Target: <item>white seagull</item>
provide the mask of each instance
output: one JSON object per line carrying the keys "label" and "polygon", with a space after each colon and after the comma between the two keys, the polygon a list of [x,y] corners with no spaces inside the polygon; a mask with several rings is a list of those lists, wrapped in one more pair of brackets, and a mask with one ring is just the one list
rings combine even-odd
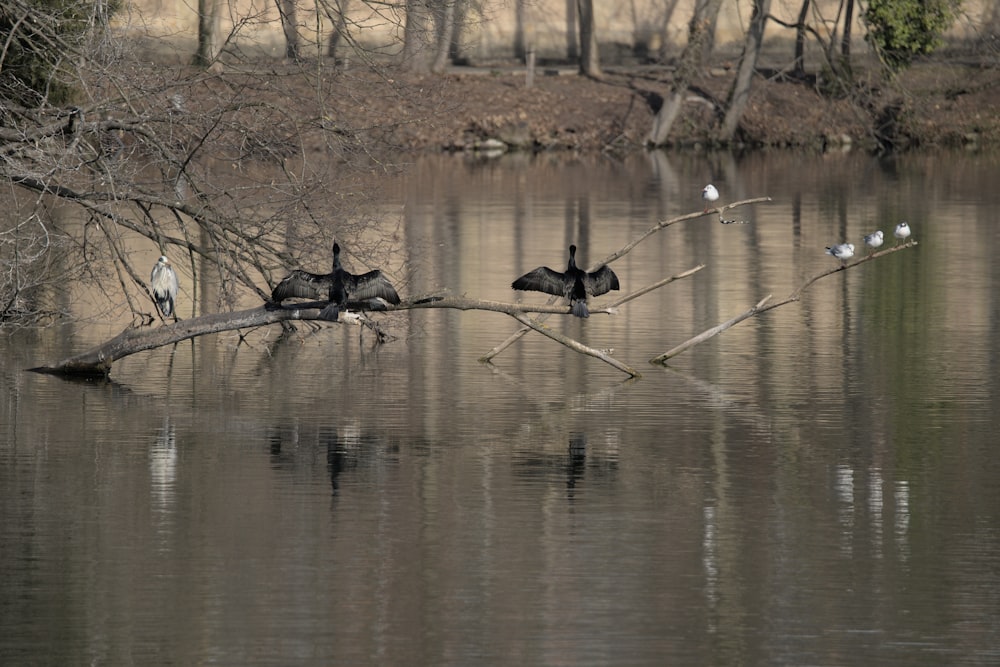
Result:
{"label": "white seagull", "polygon": [[178,279],[167,257],[161,255],[151,271],[150,286],[154,297],[160,310],[164,317],[168,317],[173,314],[175,301],[178,290]]}
{"label": "white seagull", "polygon": [[841,243],[826,248],[826,253],[844,262],[853,257],[855,248],[854,244],[848,243]]}
{"label": "white seagull", "polygon": [[907,222],[904,221],[899,223],[895,228],[894,233],[895,237],[900,240],[904,240],[911,236],[911,230]]}
{"label": "white seagull", "polygon": [[884,241],[884,234],[880,229],[863,237],[865,244],[872,249],[876,249],[882,246]]}
{"label": "white seagull", "polygon": [[709,204],[718,200],[720,195],[716,187],[712,184],[707,184],[702,191],[702,198],[705,202],[705,207],[704,212],[708,212],[709,208]]}

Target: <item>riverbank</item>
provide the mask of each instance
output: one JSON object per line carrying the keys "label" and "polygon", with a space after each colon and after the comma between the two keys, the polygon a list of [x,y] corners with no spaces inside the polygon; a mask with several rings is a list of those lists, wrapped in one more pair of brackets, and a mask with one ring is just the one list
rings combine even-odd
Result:
{"label": "riverbank", "polygon": [[[397,144],[411,150],[463,150],[500,145],[528,150],[624,150],[641,147],[670,80],[668,70],[648,68],[609,72],[603,81],[594,81],[567,69],[539,70],[530,88],[523,69],[453,69],[444,77],[407,80],[415,97],[393,109],[365,108],[368,123],[384,113],[383,121],[391,122],[396,111],[405,119],[423,121],[400,123],[392,133]],[[798,79],[772,72],[759,72],[742,123],[738,142],[744,147],[797,147],[818,150],[851,146],[861,150],[954,147],[986,148],[1000,146],[1000,70],[982,62],[918,63],[890,83],[859,82],[850,90],[837,90],[817,76]],[[712,68],[694,82],[689,101],[667,140],[674,147],[711,147],[715,118],[732,82],[734,70],[726,63]]]}

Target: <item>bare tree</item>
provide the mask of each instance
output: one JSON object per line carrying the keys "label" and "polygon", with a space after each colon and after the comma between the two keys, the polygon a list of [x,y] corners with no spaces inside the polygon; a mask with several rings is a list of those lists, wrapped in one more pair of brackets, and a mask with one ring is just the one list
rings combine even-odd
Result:
{"label": "bare tree", "polygon": [[220,51],[219,41],[220,19],[220,0],[198,0],[198,31],[197,50],[193,60],[193,65],[201,67],[209,67],[214,63]]}
{"label": "bare tree", "polygon": [[350,0],[320,0],[319,6],[332,23],[332,27],[329,38],[327,55],[331,57],[336,57],[338,48],[342,42],[349,40],[349,36],[348,25],[346,16],[350,5]]}
{"label": "bare tree", "polygon": [[682,53],[669,90],[654,119],[653,126],[647,139],[648,143],[655,146],[664,144],[688,94],[689,85],[702,69],[703,59],[707,56],[705,44],[710,41],[714,20],[721,6],[721,0],[697,0],[693,14],[688,26],[688,41]]}
{"label": "bare tree", "polygon": [[[22,94],[28,83],[0,76],[0,178],[9,185],[5,193],[10,205],[0,212],[0,322],[39,322],[77,312],[64,299],[72,290],[52,286],[99,284],[108,311],[132,315],[133,323],[150,323],[158,316],[146,284],[155,256],[166,253],[183,273],[177,313],[187,319],[199,309],[226,310],[252,293],[264,298],[290,267],[312,264],[312,256],[328,254],[331,236],[350,239],[371,223],[364,210],[367,191],[358,177],[375,169],[392,170],[387,132],[365,120],[363,129],[350,124],[359,89],[371,104],[384,94],[388,104],[402,96],[418,101],[397,78],[360,69],[350,77],[315,77],[314,66],[298,76],[272,76],[267,67],[219,76],[117,56],[109,60],[95,59],[95,40],[116,40],[117,46],[106,53],[127,54],[128,44],[110,33],[69,39],[61,28],[68,19],[37,5],[23,4],[27,19],[14,27],[17,41],[56,63],[73,63],[73,69],[53,70],[27,105]],[[58,81],[73,82],[74,106],[48,94]],[[202,287],[209,273],[218,289],[207,294]],[[377,249],[377,233],[367,248]]]}
{"label": "bare tree", "polygon": [[456,30],[456,6],[459,0],[441,0],[437,9],[436,31],[437,43],[434,57],[431,67],[431,73],[440,74],[444,72],[450,61],[454,45],[454,38]]}
{"label": "bare tree", "polygon": [[801,78],[805,73],[805,57],[806,27],[806,21],[808,16],[811,0],[803,0],[797,19],[795,26],[796,34],[795,41],[793,67],[793,73]]}
{"label": "bare tree", "polygon": [[754,0],[753,11],[736,74],[727,102],[725,115],[721,127],[720,138],[725,142],[733,141],[751,92],[752,81],[763,43],[764,30],[769,16],[770,0]]}
{"label": "bare tree", "polygon": [[570,61],[576,61],[580,56],[579,33],[579,14],[577,0],[565,0],[566,6],[566,58]]}
{"label": "bare tree", "polygon": [[297,5],[295,0],[275,0],[279,15],[285,39],[286,47],[285,53],[286,57],[292,60],[298,60],[300,57],[300,46],[298,28]]}
{"label": "bare tree", "polygon": [[426,0],[406,0],[405,6],[406,10],[402,56],[404,67],[414,73],[428,73],[430,69],[430,48],[431,22],[430,9]]}
{"label": "bare tree", "polygon": [[[767,16],[769,20],[783,27],[795,30],[794,51],[792,73],[800,77],[805,76],[805,51],[807,36],[812,36],[820,46],[827,70],[838,76],[850,71],[850,54],[851,24],[853,20],[853,0],[843,0],[838,4],[836,16],[832,19],[825,19],[822,14],[822,8],[811,0],[803,0],[795,23],[788,23],[773,15]],[[842,18],[846,21],[843,37],[838,38],[839,28]],[[841,58],[837,57],[836,52],[838,42],[841,48]],[[814,19],[812,24],[809,20],[811,15]]]}
{"label": "bare tree", "polygon": [[601,69],[594,13],[593,0],[577,0],[577,9],[579,18],[580,52],[580,73],[594,79],[603,79],[603,73]]}
{"label": "bare tree", "polygon": [[845,4],[843,36],[841,42],[841,56],[845,61],[845,65],[849,61],[851,54],[852,26],[854,15],[854,0],[844,0]]}

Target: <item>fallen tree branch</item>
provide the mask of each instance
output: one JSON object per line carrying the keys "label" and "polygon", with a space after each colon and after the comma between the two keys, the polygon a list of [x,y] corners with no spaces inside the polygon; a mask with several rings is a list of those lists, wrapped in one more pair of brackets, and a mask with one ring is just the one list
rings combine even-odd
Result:
{"label": "fallen tree branch", "polygon": [[[691,213],[658,222],[623,247],[587,269],[591,272],[624,256],[644,240],[656,232],[672,225],[706,216],[714,213],[718,214],[720,223],[726,222],[723,218],[723,213],[727,210],[741,206],[772,201],[771,197],[759,197],[735,202],[700,212]],[[480,358],[480,362],[489,362],[495,357],[509,347],[527,333],[532,328],[523,326]],[[686,277],[703,266],[665,280],[670,282],[681,277]],[[543,316],[534,320],[539,323],[547,319]],[[548,303],[553,303],[560,297],[551,297]],[[640,294],[636,294],[628,299],[634,298]]]}
{"label": "fallen tree branch", "polygon": [[803,292],[817,281],[823,278],[879,258],[917,245],[918,241],[913,240],[909,242],[870,254],[852,263],[839,265],[815,275],[808,279],[782,300],[774,302],[770,302],[772,295],[768,295],[748,310],[732,319],[715,326],[687,340],[668,351],[649,360],[651,364],[664,364],[670,359],[698,344],[716,336],[735,325],[749,318],[793,302],[799,301]]}
{"label": "fallen tree branch", "polygon": [[[236,312],[208,314],[158,327],[129,327],[113,338],[83,353],[63,360],[52,366],[45,366],[29,369],[34,372],[73,376],[104,377],[108,376],[115,361],[139,352],[173,344],[198,336],[227,331],[256,328],[289,321],[329,321],[322,313],[328,302],[304,302],[285,306],[264,306]],[[504,313],[516,318],[527,313],[544,313],[569,314],[569,306],[533,306],[481,300],[452,296],[430,295],[410,299],[396,306],[388,306],[378,312],[428,308],[450,308],[462,310],[480,310]],[[349,313],[345,311],[340,314],[342,322]]]}
{"label": "fallen tree branch", "polygon": [[113,362],[135,353],[172,344],[202,335],[240,329],[254,328],[284,321],[299,320],[318,320],[322,308],[298,309],[277,309],[269,310],[262,306],[257,308],[229,313],[213,313],[154,328],[148,327],[137,328],[129,327],[112,339],[78,355],[65,359],[54,365],[28,369],[37,372],[64,375],[78,375],[99,377],[109,375]]}

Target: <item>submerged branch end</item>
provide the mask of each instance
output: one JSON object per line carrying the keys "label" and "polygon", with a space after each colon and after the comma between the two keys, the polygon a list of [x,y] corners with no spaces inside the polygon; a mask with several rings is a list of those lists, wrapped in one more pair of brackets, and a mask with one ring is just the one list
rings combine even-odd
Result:
{"label": "submerged branch end", "polygon": [[640,377],[640,373],[625,364],[610,356],[607,352],[587,346],[574,339],[559,333],[520,313],[512,313],[511,316],[526,326],[577,352],[596,358],[633,377]]}

